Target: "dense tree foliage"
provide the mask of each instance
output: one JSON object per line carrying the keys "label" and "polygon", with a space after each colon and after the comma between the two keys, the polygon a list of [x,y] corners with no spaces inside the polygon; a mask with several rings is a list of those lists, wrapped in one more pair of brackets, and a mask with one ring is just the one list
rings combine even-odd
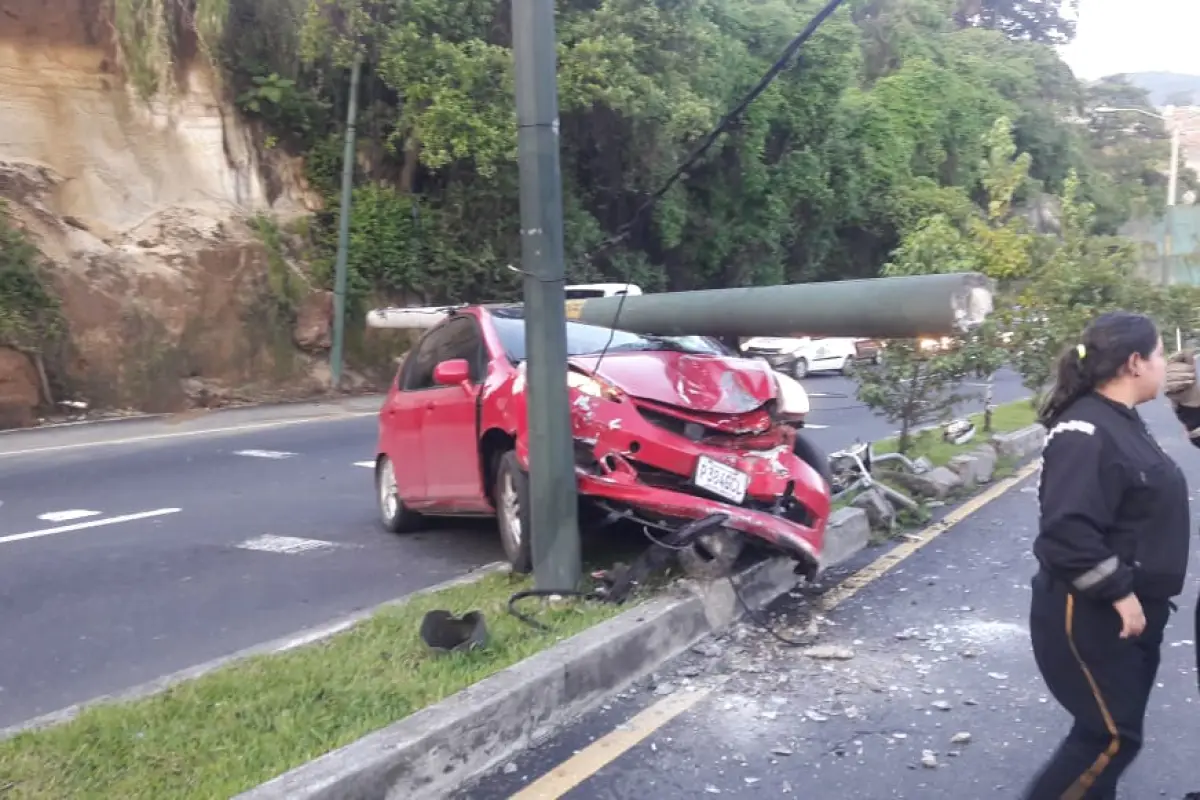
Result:
{"label": "dense tree foliage", "polygon": [[[1095,207],[1095,230],[1110,233],[1131,214],[1155,207],[1167,145],[1161,127],[1090,113],[1099,104],[1146,105],[1145,95],[1125,83],[1083,88],[1050,47],[1073,36],[1072,10],[1056,0],[863,0],[838,11],[737,124],[652,210],[635,221],[634,212],[759,77],[820,6],[811,0],[558,0],[559,78],[568,268],[572,279],[629,278],[648,288],[678,289],[876,275],[909,230],[946,223],[991,239],[1020,270],[1009,224],[1014,213],[1063,188],[1071,171],[1079,176],[1078,196]],[[485,0],[192,0],[201,48],[219,63],[242,110],[262,122],[265,142],[305,154],[311,181],[328,198],[327,208],[309,228],[318,267],[331,261],[348,67],[356,50],[366,59],[350,255],[354,288],[430,301],[496,298],[517,292],[518,276],[504,267],[519,259],[510,3]],[[993,188],[983,179],[991,131],[1000,116],[1011,120],[1013,146],[1027,162],[1003,190],[1002,208],[986,209]],[[176,27],[182,5],[154,0],[117,0],[120,7],[164,10]],[[147,70],[164,59],[152,53],[127,60]],[[161,29],[126,15],[121,30]]]}

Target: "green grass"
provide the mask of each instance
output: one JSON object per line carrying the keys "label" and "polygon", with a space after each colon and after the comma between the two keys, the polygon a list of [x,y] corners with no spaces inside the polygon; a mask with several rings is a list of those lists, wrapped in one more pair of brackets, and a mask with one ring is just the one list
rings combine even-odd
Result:
{"label": "green grass", "polygon": [[[507,614],[504,608],[511,593],[529,587],[530,580],[494,573],[475,583],[450,588],[383,611],[349,631],[320,644],[238,663],[144,700],[93,707],[69,723],[0,741],[0,798],[19,798],[203,798],[229,797],[405,717],[597,623],[616,615],[623,608],[596,603],[526,601],[521,610],[543,621],[552,631],[537,631]],[[488,647],[471,653],[436,655],[426,650],[417,633],[424,613],[436,608],[483,611],[491,635]]]}
{"label": "green grass", "polygon": [[[976,437],[964,445],[955,445],[942,440],[940,430],[924,431],[912,437],[907,456],[913,459],[923,456],[927,458],[935,465],[944,465],[956,455],[970,451],[987,441],[990,435],[983,432],[983,412],[969,415],[977,427]],[[992,417],[992,433],[1002,433],[1016,431],[1036,422],[1037,411],[1027,398],[995,407]],[[898,443],[897,439],[889,438],[876,443],[874,449],[877,454],[896,452]]]}

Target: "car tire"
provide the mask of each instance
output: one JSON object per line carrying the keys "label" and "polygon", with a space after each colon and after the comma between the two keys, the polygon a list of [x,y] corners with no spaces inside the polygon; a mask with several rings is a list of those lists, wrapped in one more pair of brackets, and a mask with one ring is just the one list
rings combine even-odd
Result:
{"label": "car tire", "polygon": [[530,522],[529,475],[521,468],[514,450],[508,450],[499,455],[496,465],[493,497],[502,547],[513,572],[519,574],[527,574],[532,571],[531,527]]}
{"label": "car tire", "polygon": [[380,457],[377,463],[375,473],[376,497],[382,523],[385,529],[393,533],[406,533],[422,528],[422,519],[420,515],[410,510],[404,503],[400,496],[393,465],[389,458],[385,455]]}
{"label": "car tire", "polygon": [[793,453],[817,472],[825,482],[832,492],[833,476],[827,454],[812,442],[801,432],[797,432],[793,449]]}
{"label": "car tire", "polygon": [[792,368],[792,374],[795,379],[801,380],[807,377],[809,373],[809,365],[806,359],[802,357],[797,359]]}

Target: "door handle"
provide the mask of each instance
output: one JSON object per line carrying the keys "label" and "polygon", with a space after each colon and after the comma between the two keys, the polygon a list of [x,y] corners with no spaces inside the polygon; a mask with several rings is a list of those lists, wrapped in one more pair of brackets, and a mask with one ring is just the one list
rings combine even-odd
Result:
{"label": "door handle", "polygon": [[433,410],[436,405],[434,401],[427,401],[424,405],[425,410]]}

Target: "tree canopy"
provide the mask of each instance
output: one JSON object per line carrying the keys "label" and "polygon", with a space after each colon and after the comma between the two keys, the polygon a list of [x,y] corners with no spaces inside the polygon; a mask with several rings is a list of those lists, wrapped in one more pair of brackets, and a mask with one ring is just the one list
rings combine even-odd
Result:
{"label": "tree canopy", "polygon": [[[808,0],[558,0],[558,59],[568,272],[572,279],[632,279],[647,288],[679,289],[875,276],[908,232],[932,224],[974,225],[1017,259],[1005,227],[1013,215],[1044,192],[1061,194],[1070,174],[1078,175],[1077,196],[1096,210],[1089,225],[1111,234],[1124,220],[1158,204],[1168,141],[1152,120],[1093,113],[1097,105],[1147,106],[1145,93],[1124,82],[1082,86],[1052,49],[1075,33],[1071,8],[1056,0],[858,0],[834,15],[736,125],[640,220],[633,213],[767,69],[821,5]],[[493,299],[518,292],[518,277],[504,267],[520,259],[510,3],[476,0],[196,0],[195,27],[245,113],[259,120],[268,141],[304,155],[310,179],[329,201],[310,229],[315,263],[331,261],[348,67],[355,50],[365,59],[351,253],[352,285],[356,290],[435,301]],[[1019,172],[1004,179],[1002,208],[988,207],[996,189],[985,178],[993,131],[999,118],[1010,120],[1013,150],[1023,154]],[[584,258],[626,228],[621,241]],[[118,0],[118,6],[156,7],[156,3]]]}

